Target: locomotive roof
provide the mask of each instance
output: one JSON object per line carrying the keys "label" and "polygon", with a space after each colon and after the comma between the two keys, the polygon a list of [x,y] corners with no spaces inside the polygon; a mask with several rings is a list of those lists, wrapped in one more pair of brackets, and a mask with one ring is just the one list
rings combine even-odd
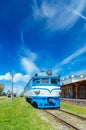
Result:
{"label": "locomotive roof", "polygon": [[38,73],[36,73],[34,77],[47,77],[49,76],[54,77],[52,76],[56,77],[60,77],[56,74],[53,74],[52,71],[48,72],[49,71],[45,72],[47,71],[42,71]]}

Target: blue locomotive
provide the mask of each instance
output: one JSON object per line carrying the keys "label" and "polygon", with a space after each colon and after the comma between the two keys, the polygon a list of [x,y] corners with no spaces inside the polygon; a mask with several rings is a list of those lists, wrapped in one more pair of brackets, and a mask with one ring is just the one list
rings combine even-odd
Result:
{"label": "blue locomotive", "polygon": [[55,74],[53,74],[51,70],[46,71],[48,72],[45,71],[41,71],[41,72],[34,74],[36,75],[32,77],[27,84],[24,89],[24,95],[26,99],[26,101],[30,102],[33,105],[38,108],[60,108],[60,76],[59,76]]}

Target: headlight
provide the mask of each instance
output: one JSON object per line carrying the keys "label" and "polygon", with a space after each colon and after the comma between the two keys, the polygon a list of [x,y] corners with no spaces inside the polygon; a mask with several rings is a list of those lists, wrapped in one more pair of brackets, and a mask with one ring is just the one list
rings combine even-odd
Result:
{"label": "headlight", "polygon": [[40,90],[36,90],[33,92],[37,95],[41,94],[40,93]]}

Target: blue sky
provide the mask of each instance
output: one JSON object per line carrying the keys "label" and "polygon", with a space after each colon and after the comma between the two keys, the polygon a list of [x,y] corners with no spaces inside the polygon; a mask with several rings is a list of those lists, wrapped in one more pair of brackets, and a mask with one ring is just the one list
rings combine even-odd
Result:
{"label": "blue sky", "polygon": [[2,0],[4,1],[0,1],[0,83],[4,83],[5,85],[5,90],[11,89],[11,74],[15,75],[14,76],[14,87],[15,91],[18,91],[23,90],[24,87],[31,75],[32,75],[36,72],[43,70],[51,69],[58,74],[60,74],[62,78],[63,77],[74,74],[78,74],[81,73],[86,72],[86,0],[30,0]]}

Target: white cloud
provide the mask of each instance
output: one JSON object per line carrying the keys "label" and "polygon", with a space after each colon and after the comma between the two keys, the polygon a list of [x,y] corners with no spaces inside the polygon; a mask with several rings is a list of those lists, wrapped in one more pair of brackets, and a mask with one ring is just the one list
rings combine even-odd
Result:
{"label": "white cloud", "polygon": [[86,52],[86,45],[84,46],[78,50],[68,57],[61,62],[61,65],[64,65],[68,63],[77,57],[81,55]]}
{"label": "white cloud", "polygon": [[10,73],[9,72],[4,75],[0,75],[0,80],[8,80],[8,81],[12,79],[12,77]]}
{"label": "white cloud", "polygon": [[57,64],[55,64],[57,65],[52,68],[54,74],[56,74],[57,73],[58,75],[61,70],[60,66]]}
{"label": "white cloud", "polygon": [[37,0],[33,0],[33,3],[35,4],[32,5],[33,13],[34,18],[37,19],[43,17],[43,14],[41,12],[41,8],[39,8],[37,4]]}
{"label": "white cloud", "polygon": [[28,75],[24,75],[20,73],[18,73],[14,75],[13,80],[15,82],[21,81],[26,82],[30,79],[30,76]]}
{"label": "white cloud", "polygon": [[28,58],[22,57],[21,60],[21,64],[26,72],[29,74],[32,74],[39,71],[39,69],[34,62],[30,61]]}
{"label": "white cloud", "polygon": [[43,15],[44,16],[48,18],[50,18],[54,17],[57,12],[57,5],[55,5],[53,1],[52,4],[50,1],[50,3],[46,1],[43,1],[41,8]]}
{"label": "white cloud", "polygon": [[70,7],[66,8],[73,14],[76,16],[77,16],[77,18],[81,17],[82,19],[86,20],[86,17],[80,12],[79,11],[81,10],[77,10]]}
{"label": "white cloud", "polygon": [[83,70],[79,70],[71,73],[77,75],[86,74],[86,69],[81,69]]}
{"label": "white cloud", "polygon": [[36,53],[29,51],[31,50],[26,50],[26,54],[27,54],[29,60],[31,61],[35,61],[37,57]]}
{"label": "white cloud", "polygon": [[74,10],[73,11],[76,15],[81,17],[82,19],[86,20],[86,17],[82,14]]}
{"label": "white cloud", "polygon": [[20,49],[21,53],[20,51],[21,54],[20,59],[20,64],[23,68],[27,74],[31,75],[39,71],[39,68],[36,66],[35,61],[37,58],[37,54],[31,51],[25,47],[23,46],[24,47]]}
{"label": "white cloud", "polygon": [[82,0],[75,0],[77,1],[71,0],[68,1],[70,2],[65,1],[61,0],[63,1],[51,0],[52,1],[44,0],[43,0],[40,6],[38,6],[37,0],[34,0],[33,11],[33,15],[36,20],[42,19],[46,19],[46,27],[44,28],[53,30],[64,29],[70,29],[77,21],[79,17],[84,18],[82,19],[86,19],[85,16],[84,17],[81,13],[83,10],[86,4],[86,1],[84,0],[80,1]]}
{"label": "white cloud", "polygon": [[[29,48],[27,48],[24,43],[24,40],[22,40],[23,44],[21,43],[21,47],[18,53],[20,57],[28,57],[28,58],[30,61],[35,61],[37,57],[36,53],[33,52]],[[23,36],[22,36],[23,37]],[[22,39],[23,39],[23,38]]]}
{"label": "white cloud", "polygon": [[[26,82],[31,78],[30,75],[24,75],[20,73],[17,73],[13,75],[13,82],[15,82],[15,83],[19,81],[20,81]],[[0,75],[0,80],[11,81],[12,79],[12,74],[11,76],[10,72],[9,72],[4,75]]]}
{"label": "white cloud", "polygon": [[22,79],[23,79],[23,75],[20,73],[18,73],[13,76],[13,81],[16,82]]}

